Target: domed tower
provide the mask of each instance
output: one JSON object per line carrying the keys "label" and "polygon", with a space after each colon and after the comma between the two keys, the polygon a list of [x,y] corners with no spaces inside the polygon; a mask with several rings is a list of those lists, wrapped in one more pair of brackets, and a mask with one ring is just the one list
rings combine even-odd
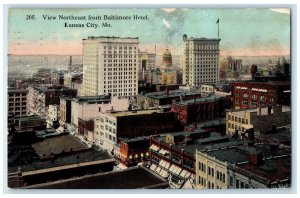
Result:
{"label": "domed tower", "polygon": [[166,50],[163,54],[163,66],[166,68],[171,66],[172,64],[172,56],[170,51],[168,50],[170,49],[166,49]]}

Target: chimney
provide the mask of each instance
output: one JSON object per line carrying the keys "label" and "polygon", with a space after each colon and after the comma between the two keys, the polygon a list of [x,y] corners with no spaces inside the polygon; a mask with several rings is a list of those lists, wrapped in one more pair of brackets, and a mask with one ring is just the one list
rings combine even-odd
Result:
{"label": "chimney", "polygon": [[268,106],[268,115],[271,115],[272,106]]}
{"label": "chimney", "polygon": [[255,165],[261,165],[263,161],[263,156],[261,152],[255,150],[255,151],[250,152],[249,157],[250,164],[251,163]]}
{"label": "chimney", "polygon": [[248,135],[248,140],[253,141],[254,141],[254,128],[249,128],[251,129],[246,130],[246,132]]}

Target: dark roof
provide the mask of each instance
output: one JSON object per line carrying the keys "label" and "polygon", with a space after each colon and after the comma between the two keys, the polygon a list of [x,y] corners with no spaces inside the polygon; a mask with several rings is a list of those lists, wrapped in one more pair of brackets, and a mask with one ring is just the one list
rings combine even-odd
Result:
{"label": "dark roof", "polygon": [[185,100],[181,102],[177,102],[178,104],[182,104],[186,105],[190,103],[201,102],[209,101],[218,100],[222,98],[225,98],[220,96],[214,95],[211,96],[198,98],[187,100]]}
{"label": "dark roof", "polygon": [[133,167],[124,170],[108,172],[106,173],[102,173],[75,178],[59,181],[47,183],[35,185],[26,188],[37,189],[121,189],[154,188],[164,188],[168,187],[168,182],[163,178],[152,173],[143,167]]}
{"label": "dark roof", "polygon": [[149,98],[156,99],[169,98],[173,98],[183,96],[187,96],[200,95],[200,93],[196,93],[184,90],[183,90],[177,89],[179,90],[170,90],[168,96],[167,96],[165,91],[156,92],[152,92],[144,94],[144,96]]}
{"label": "dark roof", "polygon": [[28,89],[8,89],[8,93],[27,93],[28,91]]}
{"label": "dark roof", "polygon": [[253,174],[249,174],[250,176],[255,177],[255,176],[269,180],[269,182],[279,182],[283,180],[287,180],[287,179],[291,178],[291,157],[289,156],[280,156],[278,157],[272,157],[274,158],[264,160],[264,164],[260,166],[254,165],[250,163],[237,165],[239,166],[238,167],[248,171]]}
{"label": "dark roof", "polygon": [[88,149],[88,146],[83,143],[78,139],[75,137],[71,135],[61,135],[63,136],[58,136],[47,139],[33,144],[32,146],[36,152],[40,157],[41,158],[48,158],[52,155],[55,154],[59,154],[63,152],[78,151],[86,149]]}
{"label": "dark roof", "polygon": [[73,99],[75,102],[82,103],[86,102],[90,103],[89,102],[93,103],[98,102],[109,102],[111,101],[111,97],[108,95],[100,95],[96,96],[79,96]]}

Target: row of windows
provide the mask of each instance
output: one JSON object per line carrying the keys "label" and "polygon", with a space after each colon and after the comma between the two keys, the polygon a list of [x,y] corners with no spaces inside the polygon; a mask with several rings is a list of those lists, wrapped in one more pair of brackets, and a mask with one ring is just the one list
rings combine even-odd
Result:
{"label": "row of windows", "polygon": [[[134,70],[135,71],[138,69],[136,67],[132,68],[133,67],[126,68],[125,66],[125,68],[120,67],[116,68],[117,67],[113,68],[109,68],[111,67],[111,64],[108,65],[109,69],[108,67],[107,71],[123,71],[124,68],[124,72],[125,71],[129,70],[130,71]],[[117,64],[114,64],[114,66],[117,66]],[[104,68],[104,71],[106,71],[106,68]],[[132,65],[130,64],[129,64],[130,67]],[[126,66],[127,66],[127,64],[125,64]]]}
{"label": "row of windows", "polygon": [[229,129],[238,130],[244,132],[245,132],[246,129],[238,125],[233,124],[229,123],[228,122],[227,128]]}
{"label": "row of windows", "polygon": [[[127,72],[129,73],[125,72],[124,73],[122,72],[117,73],[119,72],[104,72],[104,75],[110,75],[108,76],[112,75],[129,75],[130,79],[131,77],[135,77],[136,76],[132,76],[132,74],[136,75],[136,72]],[[122,76],[118,76],[120,77]]]}
{"label": "row of windows", "polygon": [[246,189],[250,187],[248,184],[241,181],[237,179],[235,181],[235,186],[234,183],[234,179],[231,175],[230,178],[230,179],[229,183],[230,181],[230,186],[235,188],[237,189],[241,189],[239,188],[243,189],[247,188]]}
{"label": "row of windows", "polygon": [[[127,63],[125,62],[135,62],[138,60],[130,58],[122,59],[118,59],[118,57],[113,57],[115,58],[106,58],[105,57],[104,62],[112,62],[116,63],[119,62],[119,63],[123,62]],[[120,56],[119,58],[121,58]]]}
{"label": "row of windows", "polygon": [[112,126],[105,125],[105,130],[109,130],[108,131],[115,134],[116,133],[116,129],[111,127]]}
{"label": "row of windows", "polygon": [[[136,61],[136,55],[104,55],[104,58],[134,58],[134,61]],[[122,53],[120,52],[119,52],[120,54]]]}
{"label": "row of windows", "polygon": [[104,45],[103,48],[105,49],[109,49],[109,50],[113,49],[117,50],[115,49],[123,50],[121,49],[128,50],[126,49],[131,50],[133,49],[136,50],[136,49],[135,45],[134,47],[130,46],[126,46],[114,45],[113,46],[109,45],[110,46]]}
{"label": "row of windows", "polygon": [[217,171],[217,180],[221,181],[221,182],[225,183],[225,173],[223,173],[219,171]]}
{"label": "row of windows", "polygon": [[105,133],[105,135],[106,139],[110,139],[108,140],[115,142],[116,141],[116,137],[111,135],[107,133]]}
{"label": "row of windows", "polygon": [[[122,81],[113,81],[107,80],[109,81],[104,81],[104,86],[106,84],[117,84],[117,82],[119,82],[119,84],[123,83],[127,83],[127,80]],[[134,84],[130,84],[127,86],[131,87],[134,87],[136,82],[134,79]],[[133,81],[132,80],[128,80],[128,83],[132,83]],[[126,84],[123,86],[125,87]],[[109,79],[111,79],[110,77]],[[113,85],[115,86],[117,85]]]}
{"label": "row of windows", "polygon": [[238,123],[248,124],[248,119],[242,118],[243,117],[239,117],[232,115],[228,115],[227,118],[227,120],[231,121],[240,122]]}
{"label": "row of windows", "polygon": [[108,93],[106,94],[111,93],[113,94],[111,95],[114,97],[119,96],[123,96],[127,97],[128,96],[133,96],[137,94],[135,92],[129,93],[131,92],[127,93],[112,93],[113,92],[111,90],[105,91],[107,90],[104,90],[104,94]]}

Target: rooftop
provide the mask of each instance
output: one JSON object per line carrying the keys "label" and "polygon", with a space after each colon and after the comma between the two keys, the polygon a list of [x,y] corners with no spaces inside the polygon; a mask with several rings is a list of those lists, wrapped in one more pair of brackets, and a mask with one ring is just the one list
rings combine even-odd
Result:
{"label": "rooftop", "polygon": [[149,93],[143,95],[146,97],[147,97],[155,99],[172,98],[183,96],[187,96],[200,95],[199,93],[196,93],[185,90],[177,89],[179,90],[170,90],[168,96],[167,95],[165,91],[155,92],[153,92]]}
{"label": "rooftop", "polygon": [[289,81],[271,81],[265,82],[249,81],[245,82],[241,81],[243,82],[234,82],[233,85],[243,84],[245,83],[249,85],[282,85],[280,86],[287,85],[291,85],[291,82]]}
{"label": "rooftop", "polygon": [[78,178],[73,178],[64,180],[35,185],[28,187],[34,189],[136,189],[140,188],[144,189],[148,189],[167,188],[168,184],[167,180],[163,179],[163,178],[152,173],[143,167],[132,167],[127,169],[118,171],[114,171],[105,173],[100,173],[92,175],[83,176]]}
{"label": "rooftop", "polygon": [[185,100],[181,102],[176,102],[179,104],[188,105],[189,103],[202,102],[216,100],[223,98],[225,97],[214,95],[210,95],[212,96],[198,98],[187,100]]}
{"label": "rooftop", "polygon": [[47,92],[61,91],[66,90],[74,90],[76,89],[72,89],[62,86],[54,86],[50,87],[42,86],[34,86],[35,89],[39,91],[44,93]]}
{"label": "rooftop", "polygon": [[73,99],[73,101],[74,101],[78,103],[87,103],[85,102],[89,103],[102,102],[110,102],[111,100],[111,96],[107,95],[100,95],[96,96],[79,96]]}
{"label": "rooftop", "polygon": [[[245,116],[245,113],[257,112],[258,110],[258,108],[253,108],[253,109],[237,110],[228,111],[232,114],[238,116]],[[261,115],[268,115],[268,107],[261,107]],[[282,112],[289,112],[291,111],[291,107],[287,106],[282,106]],[[273,108],[272,107],[271,113],[273,112]]]}
{"label": "rooftop", "polygon": [[8,89],[8,93],[27,93],[28,91],[28,89]]}
{"label": "rooftop", "polygon": [[248,155],[239,151],[238,149],[234,148],[228,148],[230,149],[215,150],[207,152],[208,155],[212,157],[216,157],[219,160],[224,162],[226,161],[233,164],[234,163],[248,162]]}
{"label": "rooftop", "polygon": [[270,181],[271,182],[279,182],[290,179],[291,177],[291,158],[288,154],[284,156],[280,156],[271,158],[264,160],[264,164],[259,166],[251,164],[251,163],[242,164],[238,165],[238,167],[243,169],[249,171],[251,176],[253,177],[255,175],[251,174],[252,173],[254,173],[257,177],[264,178]]}
{"label": "rooftop", "polygon": [[48,158],[52,155],[55,154],[59,154],[64,152],[77,151],[88,149],[88,146],[83,143],[78,139],[75,137],[71,135],[61,135],[63,136],[58,136],[47,139],[33,144],[32,146],[41,159],[44,158]]}
{"label": "rooftop", "polygon": [[160,113],[160,110],[138,110],[136,111],[123,111],[107,112],[106,114],[112,117],[130,116],[139,115],[147,115],[151,114]]}
{"label": "rooftop", "polygon": [[36,115],[33,115],[31,116],[21,117],[16,119],[16,120],[21,121],[25,121],[40,120],[44,120],[46,119]]}
{"label": "rooftop", "polygon": [[[63,145],[67,142],[65,139],[73,139],[73,144],[77,145],[77,140],[74,140],[70,135],[58,136],[58,138],[64,137],[56,142],[57,138],[50,138],[46,140],[47,144],[51,144],[50,149],[54,147],[54,151],[58,153],[53,156],[46,158],[46,156],[39,157],[45,152],[49,153],[53,152],[52,150],[49,150],[49,148],[40,141],[39,140],[40,147],[37,151],[31,144],[22,144],[8,145],[8,173],[16,172],[20,166],[22,172],[37,170],[74,164],[78,163],[95,161],[99,160],[110,159],[111,157],[106,152],[100,151],[94,148],[89,148],[81,143],[76,147],[70,151],[70,145]],[[62,149],[68,149],[64,153],[61,153]],[[61,141],[65,140],[65,142]],[[52,141],[51,143],[48,141]],[[80,150],[80,148],[84,148]]]}

